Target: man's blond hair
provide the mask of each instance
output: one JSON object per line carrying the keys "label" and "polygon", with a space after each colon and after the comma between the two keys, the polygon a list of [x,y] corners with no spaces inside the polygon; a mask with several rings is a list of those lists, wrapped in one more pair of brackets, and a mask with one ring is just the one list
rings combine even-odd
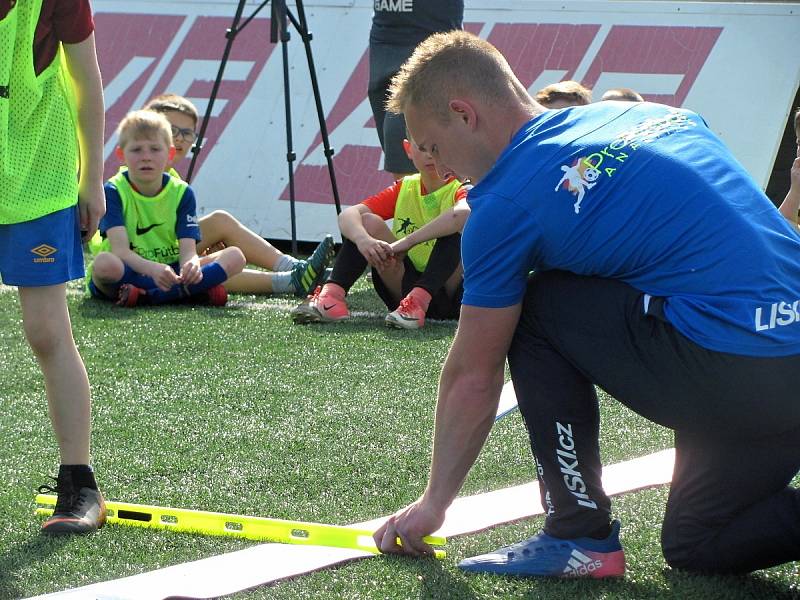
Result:
{"label": "man's blond hair", "polygon": [[449,100],[464,93],[482,100],[504,106],[510,99],[527,97],[527,92],[514,74],[503,55],[491,44],[472,34],[461,30],[455,30],[450,32],[434,34],[418,45],[413,54],[404,64],[392,80],[386,108],[391,112],[399,114],[404,112],[411,106],[424,109],[441,121],[447,121]]}
{"label": "man's blond hair", "polygon": [[148,101],[144,108],[145,109],[161,113],[172,111],[186,115],[192,119],[195,127],[199,119],[198,111],[194,104],[185,97],[171,93],[167,93],[157,96]]}
{"label": "man's blond hair", "polygon": [[166,143],[168,148],[172,145],[172,138],[171,125],[164,115],[150,110],[143,110],[129,112],[120,123],[117,129],[118,144],[123,150],[130,141],[145,139],[149,140],[160,139]]}

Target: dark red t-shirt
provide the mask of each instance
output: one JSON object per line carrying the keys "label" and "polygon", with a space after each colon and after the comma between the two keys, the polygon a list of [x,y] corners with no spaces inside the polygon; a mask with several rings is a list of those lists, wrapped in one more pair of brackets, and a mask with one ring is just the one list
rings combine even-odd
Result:
{"label": "dark red t-shirt", "polygon": [[[36,74],[40,73],[51,64],[57,53],[58,43],[74,44],[84,41],[94,30],[94,24],[89,0],[43,0],[40,16],[35,32],[33,51],[35,70]],[[0,0],[0,19],[4,19],[17,0]]]}

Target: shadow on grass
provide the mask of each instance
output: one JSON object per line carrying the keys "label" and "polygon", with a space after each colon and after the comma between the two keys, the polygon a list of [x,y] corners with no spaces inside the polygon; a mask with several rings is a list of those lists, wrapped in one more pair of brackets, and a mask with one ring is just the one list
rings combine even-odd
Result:
{"label": "shadow on grass", "polygon": [[22,597],[23,592],[17,587],[14,575],[19,569],[28,567],[33,563],[44,562],[52,555],[57,552],[68,543],[68,536],[58,537],[39,534],[20,543],[6,548],[0,556],[0,598],[17,598]]}
{"label": "shadow on grass", "polygon": [[722,598],[761,598],[773,600],[800,600],[800,588],[790,589],[783,583],[771,581],[765,578],[766,571],[747,575],[725,576],[694,574],[679,570],[665,569],[663,573],[666,581],[675,598],[686,598],[696,593],[700,587],[706,587],[714,591],[715,597]]}
{"label": "shadow on grass", "polygon": [[112,303],[94,298],[86,298],[71,309],[85,319],[107,319],[117,321],[125,321],[139,318],[143,311],[158,313],[169,311],[179,314],[191,313],[199,310],[212,314],[216,318],[220,317],[227,318],[243,318],[251,314],[247,307],[234,304],[230,304],[223,307],[211,307],[201,302],[180,302],[151,306],[138,306],[130,308],[119,307]]}

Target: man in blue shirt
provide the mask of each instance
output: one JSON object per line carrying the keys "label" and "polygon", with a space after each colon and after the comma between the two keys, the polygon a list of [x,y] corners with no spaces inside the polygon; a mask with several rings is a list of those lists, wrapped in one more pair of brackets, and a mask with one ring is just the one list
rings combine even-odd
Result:
{"label": "man in blue shirt", "polygon": [[741,573],[800,559],[800,491],[788,486],[800,465],[800,269],[800,238],[697,114],[657,104],[610,102],[549,112],[532,99],[495,47],[466,32],[435,35],[419,46],[394,83],[390,110],[403,112],[416,143],[433,157],[440,172],[476,182],[468,198],[472,211],[463,235],[464,293],[459,328],[441,376],[431,474],[425,493],[418,501],[390,518],[374,535],[383,552],[428,553],[420,537],[437,529],[488,435],[500,393],[506,356],[538,466],[542,503],[548,512],[543,533],[513,546],[462,561],[464,570],[521,575],[577,577],[623,577],[626,560],[600,479],[598,385],[640,415],[675,430],[676,464],[662,532],[663,555],[671,566],[700,572]]}

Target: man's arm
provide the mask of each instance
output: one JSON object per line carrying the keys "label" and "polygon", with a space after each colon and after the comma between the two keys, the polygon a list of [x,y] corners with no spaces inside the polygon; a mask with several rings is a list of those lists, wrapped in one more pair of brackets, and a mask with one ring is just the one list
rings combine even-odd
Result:
{"label": "man's arm", "polygon": [[105,200],[103,192],[103,162],[104,106],[102,82],[96,54],[94,32],[81,43],[63,45],[69,74],[72,80],[77,102],[77,133],[80,155],[79,203],[81,229],[86,232],[83,237],[89,240],[97,229],[98,223],[105,211]]}
{"label": "man's arm", "polygon": [[[422,541],[423,537],[437,530],[443,523],[446,510],[455,498],[478,455],[493,424],[504,377],[505,359],[519,318],[521,303],[510,307],[495,309],[463,305],[457,333],[442,371],[439,385],[431,469],[428,484],[422,498],[392,516],[373,536],[380,551],[417,555],[431,553],[431,548]],[[402,546],[396,543],[399,536]]]}

